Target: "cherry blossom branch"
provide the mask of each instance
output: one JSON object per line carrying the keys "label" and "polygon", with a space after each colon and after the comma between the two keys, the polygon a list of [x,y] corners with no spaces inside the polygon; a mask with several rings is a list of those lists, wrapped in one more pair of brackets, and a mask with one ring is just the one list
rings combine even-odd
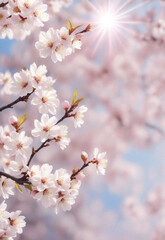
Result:
{"label": "cherry blossom branch", "polygon": [[1,112],[6,109],[11,108],[13,108],[13,106],[22,101],[23,103],[23,101],[27,102],[29,97],[31,96],[29,95],[33,95],[32,94],[35,90],[34,88],[32,92],[27,94],[27,95],[20,97],[19,97],[14,101],[9,104],[6,105],[0,108],[0,112]]}
{"label": "cherry blossom branch", "polygon": [[6,3],[2,3],[0,4],[0,8],[5,6],[9,3],[7,1]]}
{"label": "cherry blossom branch", "polygon": [[29,166],[32,159],[35,155],[35,154],[41,150],[43,148],[47,146],[49,146],[45,143],[52,141],[52,139],[46,139],[48,140],[44,140],[46,141],[44,142],[35,150],[33,147],[32,152],[32,153],[27,164],[27,166]]}
{"label": "cherry blossom branch", "polygon": [[19,178],[17,178],[11,175],[4,172],[0,171],[0,176],[3,176],[10,179],[14,181],[20,185],[26,184],[30,184],[32,183],[27,180],[27,176],[25,174],[23,177]]}
{"label": "cherry blossom branch", "polygon": [[73,172],[70,178],[71,180],[75,179],[76,175],[81,172],[84,168],[88,167],[90,163],[96,163],[92,160],[86,163],[84,163],[82,167],[76,171],[73,171]]}
{"label": "cherry blossom branch", "polygon": [[[31,161],[37,152],[38,152],[43,148],[48,146],[48,145],[47,143],[52,141],[55,139],[48,139],[46,140],[35,150],[33,147],[32,152],[32,153],[27,164],[27,166],[29,166],[31,162]],[[67,111],[65,111],[65,113],[63,117],[60,118],[62,119],[59,119],[55,125],[59,124],[61,122],[66,118],[73,116],[72,114],[69,114],[74,110],[75,106],[71,106],[69,110]]]}
{"label": "cherry blossom branch", "polygon": [[147,127],[157,131],[161,134],[164,134],[165,132],[160,128],[150,123],[146,123],[146,125]]}
{"label": "cherry blossom branch", "polygon": [[74,115],[69,114],[77,107],[74,105],[72,105],[68,111],[65,111],[65,113],[63,117],[60,118],[62,119],[59,119],[55,125],[56,125],[63,121],[64,119],[74,116]]}

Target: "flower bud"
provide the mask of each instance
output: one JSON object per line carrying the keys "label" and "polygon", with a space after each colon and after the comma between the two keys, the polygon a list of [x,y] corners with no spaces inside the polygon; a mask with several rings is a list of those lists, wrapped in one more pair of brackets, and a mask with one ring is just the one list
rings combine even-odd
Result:
{"label": "flower bud", "polygon": [[17,129],[18,127],[18,118],[15,116],[13,115],[9,117],[9,121],[11,125]]}
{"label": "flower bud", "polygon": [[76,176],[76,180],[80,180],[80,181],[84,179],[85,178],[85,174],[83,172],[79,172]]}
{"label": "flower bud", "polygon": [[84,163],[86,163],[88,158],[88,154],[84,151],[82,152],[81,153],[81,159],[82,159]]}
{"label": "flower bud", "polygon": [[70,107],[70,105],[68,101],[66,99],[64,102],[63,100],[62,106],[66,112]]}

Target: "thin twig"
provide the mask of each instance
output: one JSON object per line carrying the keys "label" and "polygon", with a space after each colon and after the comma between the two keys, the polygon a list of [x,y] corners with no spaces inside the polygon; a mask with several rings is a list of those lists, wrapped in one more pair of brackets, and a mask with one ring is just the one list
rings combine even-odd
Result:
{"label": "thin twig", "polygon": [[155,130],[161,134],[164,134],[165,132],[160,128],[155,125],[150,123],[146,123],[145,125],[149,128]]}
{"label": "thin twig", "polygon": [[29,166],[32,159],[36,153],[40,151],[40,150],[46,146],[45,144],[50,141],[52,140],[48,139],[39,146],[41,147],[38,147],[35,151],[33,148],[32,153],[27,164],[27,166]]}
{"label": "thin twig", "polygon": [[89,166],[90,162],[91,163],[93,162],[91,161],[88,162],[83,164],[83,166],[79,169],[77,171],[73,172],[70,178],[71,180],[75,179],[76,175],[80,172],[85,168]]}
{"label": "thin twig", "polygon": [[29,97],[35,90],[34,88],[33,90],[30,94],[29,92],[26,96],[23,96],[18,98],[14,101],[9,104],[7,104],[7,105],[0,108],[0,112],[1,112],[6,109],[11,108],[19,102],[26,101],[27,101]]}

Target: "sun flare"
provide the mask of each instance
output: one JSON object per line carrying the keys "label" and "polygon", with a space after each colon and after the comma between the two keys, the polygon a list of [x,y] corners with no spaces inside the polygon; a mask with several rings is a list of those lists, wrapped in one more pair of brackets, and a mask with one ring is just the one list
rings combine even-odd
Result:
{"label": "sun flare", "polygon": [[115,15],[108,12],[107,13],[100,17],[99,23],[102,28],[107,31],[108,30],[115,29],[113,28],[117,27],[118,22],[116,17]]}
{"label": "sun flare", "polygon": [[126,33],[132,34],[134,37],[136,34],[136,28],[131,28],[131,26],[144,24],[144,22],[141,22],[137,20],[136,21],[132,19],[131,14],[135,12],[138,9],[150,2],[149,0],[144,0],[142,1],[138,4],[134,4],[132,0],[121,1],[123,0],[109,0],[101,1],[101,2],[96,0],[92,1],[92,2],[88,0],[88,2],[92,10],[92,22],[91,22],[93,26],[93,35],[95,42],[95,47],[94,52],[96,52],[100,46],[101,42],[105,42],[105,39],[108,43],[108,47],[110,54],[114,48],[114,45],[118,45],[122,44],[121,36],[123,39],[129,35]]}

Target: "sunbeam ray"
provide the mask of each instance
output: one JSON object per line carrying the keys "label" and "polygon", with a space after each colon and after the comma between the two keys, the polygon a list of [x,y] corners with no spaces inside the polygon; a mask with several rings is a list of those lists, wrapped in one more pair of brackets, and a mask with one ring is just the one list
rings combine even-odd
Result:
{"label": "sunbeam ray", "polygon": [[119,45],[122,41],[121,42],[120,38],[124,37],[124,31],[130,33],[134,38],[137,34],[137,29],[132,30],[134,25],[139,26],[143,24],[148,24],[147,22],[138,20],[138,19],[133,20],[132,21],[130,13],[131,14],[136,10],[142,7],[150,2],[150,0],[144,0],[136,5],[132,5],[134,1],[130,0],[126,0],[123,4],[123,2],[119,4],[119,0],[106,0],[108,1],[104,1],[99,5],[100,4],[95,5],[91,2],[89,2],[91,8],[93,9],[94,13],[92,21],[93,29],[93,36],[95,37],[94,42],[95,42],[94,53],[99,49],[103,41],[104,40],[108,42],[107,45],[108,43],[107,53],[112,53],[113,49],[113,45],[117,42]]}

